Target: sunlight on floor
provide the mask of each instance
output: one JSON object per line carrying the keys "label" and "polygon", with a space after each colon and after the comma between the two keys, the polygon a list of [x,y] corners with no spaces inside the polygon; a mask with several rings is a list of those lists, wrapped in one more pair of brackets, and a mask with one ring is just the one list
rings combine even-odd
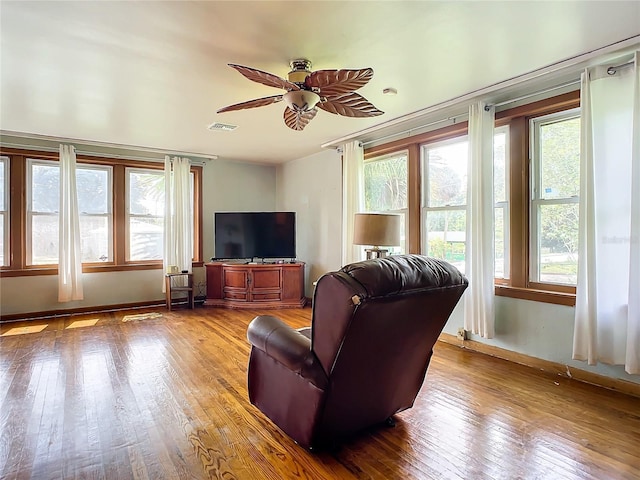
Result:
{"label": "sunlight on floor", "polygon": [[9,329],[5,332],[0,335],[1,336],[9,336],[25,334],[34,333],[38,333],[42,331],[48,327],[48,324],[42,324],[40,325],[33,325],[18,327],[14,327]]}
{"label": "sunlight on floor", "polygon": [[96,318],[96,319],[79,320],[73,321],[68,325],[64,328],[67,329],[80,328],[89,326],[93,326],[100,320]]}
{"label": "sunlight on floor", "polygon": [[157,312],[152,312],[150,313],[146,313],[130,315],[125,315],[122,320],[122,322],[126,322],[138,320],[152,319],[155,318],[162,317],[162,314]]}

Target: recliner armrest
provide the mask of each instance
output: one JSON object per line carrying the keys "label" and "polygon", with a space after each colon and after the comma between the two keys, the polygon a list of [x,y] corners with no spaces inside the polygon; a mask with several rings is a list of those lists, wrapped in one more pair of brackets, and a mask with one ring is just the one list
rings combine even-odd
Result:
{"label": "recliner armrest", "polygon": [[270,315],[262,315],[253,319],[249,325],[247,332],[247,337],[252,346],[262,351],[284,365],[292,371],[308,379],[315,385],[322,388],[327,384],[327,378],[315,355],[311,350],[311,339],[291,327],[278,318]]}

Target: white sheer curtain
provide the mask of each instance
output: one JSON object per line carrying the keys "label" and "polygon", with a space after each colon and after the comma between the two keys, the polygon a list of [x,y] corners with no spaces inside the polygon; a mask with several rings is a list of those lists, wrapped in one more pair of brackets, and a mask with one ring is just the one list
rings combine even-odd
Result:
{"label": "white sheer curtain", "polygon": [[581,120],[582,134],[578,277],[575,316],[573,359],[588,361],[592,365],[598,362],[624,365],[629,374],[640,374],[640,74],[638,68],[638,52],[636,52],[633,65],[617,69],[616,74],[608,74],[606,65],[588,69],[582,74],[581,107]]}
{"label": "white sheer curtain", "polygon": [[465,295],[465,308],[464,321],[465,329],[486,338],[492,338],[494,334],[494,210],[493,166],[493,144],[495,113],[494,107],[486,107],[482,101],[469,106],[469,149],[466,239],[466,275],[469,280],[469,287]]}
{"label": "white sheer curtain", "polygon": [[66,302],[83,299],[82,268],[81,241],[76,182],[76,155],[74,146],[61,144],[59,151],[60,183],[59,220],[59,250],[58,273],[58,302]]}
{"label": "white sheer curtain", "polygon": [[362,260],[362,247],[353,244],[355,214],[364,211],[364,150],[362,144],[358,141],[353,141],[343,146],[343,207],[342,212],[343,216],[342,251],[342,265],[346,265],[350,263]]}
{"label": "white sheer curtain", "polygon": [[[165,210],[164,233],[164,247],[163,268],[166,273],[168,265],[175,265],[180,270],[192,271],[193,245],[192,197],[190,183],[190,160],[185,158],[165,156]],[[163,292],[165,289],[165,284],[163,280]]]}

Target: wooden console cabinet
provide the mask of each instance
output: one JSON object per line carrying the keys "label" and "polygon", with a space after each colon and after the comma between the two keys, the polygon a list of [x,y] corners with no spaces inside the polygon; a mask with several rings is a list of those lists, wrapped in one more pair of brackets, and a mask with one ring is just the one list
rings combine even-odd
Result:
{"label": "wooden console cabinet", "polygon": [[205,263],[207,280],[207,298],[204,305],[232,308],[292,308],[303,307],[306,302],[304,291],[304,263],[262,264],[239,264],[220,262]]}

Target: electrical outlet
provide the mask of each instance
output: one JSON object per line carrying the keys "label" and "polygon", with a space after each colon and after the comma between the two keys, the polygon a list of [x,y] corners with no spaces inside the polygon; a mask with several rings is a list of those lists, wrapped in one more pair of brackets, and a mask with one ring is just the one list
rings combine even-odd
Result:
{"label": "electrical outlet", "polygon": [[467,339],[467,335],[465,330],[463,327],[459,327],[457,331],[457,338],[464,341],[465,340]]}

